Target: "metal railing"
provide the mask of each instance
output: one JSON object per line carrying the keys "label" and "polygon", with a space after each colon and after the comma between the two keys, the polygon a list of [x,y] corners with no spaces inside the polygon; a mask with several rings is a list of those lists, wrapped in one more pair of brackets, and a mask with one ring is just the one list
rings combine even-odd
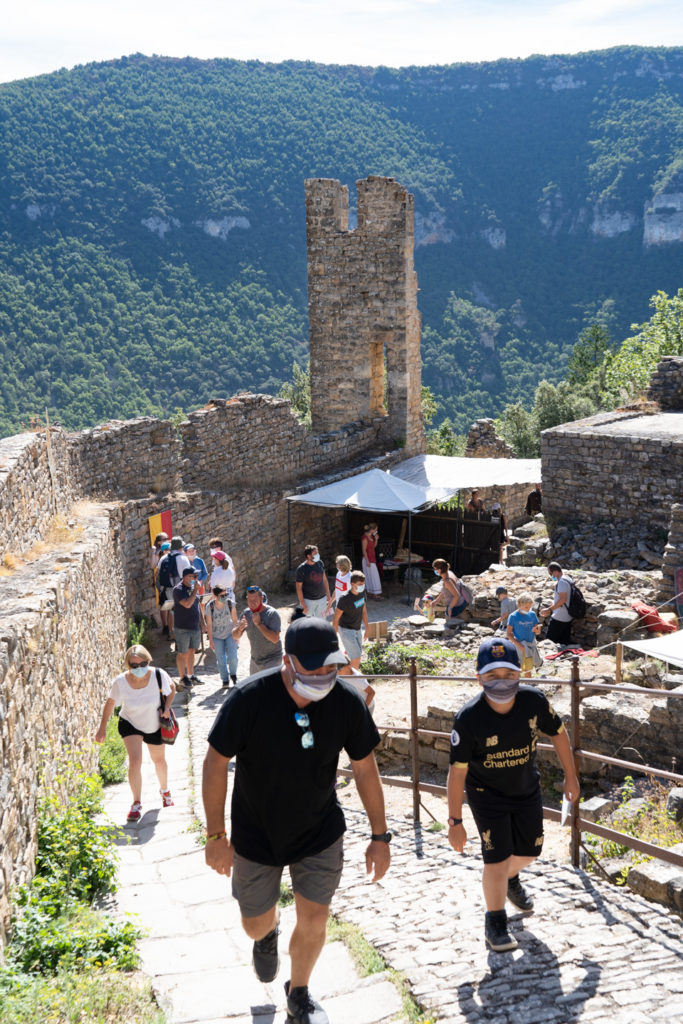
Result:
{"label": "metal railing", "polygon": [[[533,685],[570,686],[570,721],[564,725],[569,734],[577,775],[580,779],[580,759],[582,758],[683,784],[683,775],[669,771],[585,750],[581,746],[580,717],[580,702],[590,691],[613,692],[621,696],[641,696],[653,699],[663,696],[672,699],[683,699],[683,692],[594,682],[580,679],[579,656],[573,655],[571,659],[571,678],[567,680],[549,679],[540,677],[521,680]],[[383,785],[413,789],[413,819],[420,822],[421,792],[447,796],[447,787],[423,782],[420,778],[419,741],[421,736],[450,739],[450,733],[418,728],[418,686],[419,676],[415,657],[410,657],[409,674],[365,675],[366,679],[408,679],[410,694],[410,726],[378,725],[380,732],[409,733],[411,780],[380,776]],[[683,855],[580,817],[580,803],[572,803],[570,827],[571,861],[578,868],[580,847],[600,866],[598,861],[581,840],[583,831],[601,837],[683,868]],[[476,676],[431,676],[425,677],[431,681],[476,682]],[[543,806],[544,819],[561,821],[560,810]],[[537,749],[552,750],[552,744],[537,743]],[[338,774],[351,778],[352,771],[340,769]]]}

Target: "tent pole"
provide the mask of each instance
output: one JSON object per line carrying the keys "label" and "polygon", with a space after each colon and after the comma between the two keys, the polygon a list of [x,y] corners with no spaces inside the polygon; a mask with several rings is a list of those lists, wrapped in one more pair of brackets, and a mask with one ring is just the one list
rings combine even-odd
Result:
{"label": "tent pole", "polygon": [[288,522],[288,572],[291,568],[291,502],[287,502],[287,506],[288,514],[287,518]]}
{"label": "tent pole", "polygon": [[409,553],[407,573],[408,578],[407,599],[410,606],[412,600],[411,585],[411,573],[410,573],[412,553],[412,514],[410,510],[408,512],[408,547]]}

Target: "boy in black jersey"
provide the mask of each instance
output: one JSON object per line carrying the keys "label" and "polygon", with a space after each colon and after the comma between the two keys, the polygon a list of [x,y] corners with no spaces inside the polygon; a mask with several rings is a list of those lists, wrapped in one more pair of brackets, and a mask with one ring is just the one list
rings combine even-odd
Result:
{"label": "boy in black jersey", "polygon": [[448,839],[454,850],[463,852],[467,837],[462,820],[462,803],[465,790],[481,839],[484,864],[483,885],[486,908],[485,938],[490,948],[499,951],[514,949],[518,942],[508,933],[505,897],[522,912],[532,912],[534,902],[520,883],[519,872],[540,854],[543,842],[542,800],[535,752],[539,731],[550,737],[565,774],[564,794],[574,802],[579,798],[579,786],[568,738],[561,721],[542,692],[534,687],[520,684],[520,662],[514,643],[504,638],[492,637],[481,643],[477,660],[477,673],[483,692],[466,704],[454,717],[448,780],[449,826]]}

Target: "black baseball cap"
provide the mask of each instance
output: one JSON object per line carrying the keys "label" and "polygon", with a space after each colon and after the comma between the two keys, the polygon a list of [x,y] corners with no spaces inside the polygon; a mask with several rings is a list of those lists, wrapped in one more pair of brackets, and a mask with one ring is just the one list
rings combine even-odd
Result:
{"label": "black baseball cap", "polygon": [[331,624],[319,618],[307,616],[296,620],[290,624],[285,635],[285,652],[295,656],[305,670],[313,670],[326,665],[347,664],[348,660],[344,652],[340,650],[338,636]]}

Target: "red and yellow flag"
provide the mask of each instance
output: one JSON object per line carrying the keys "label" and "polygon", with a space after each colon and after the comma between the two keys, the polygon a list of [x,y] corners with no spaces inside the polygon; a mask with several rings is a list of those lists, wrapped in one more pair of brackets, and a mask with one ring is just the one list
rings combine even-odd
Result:
{"label": "red and yellow flag", "polygon": [[172,511],[168,509],[155,515],[148,517],[148,521],[151,545],[153,545],[156,536],[162,532],[166,533],[169,539],[172,537]]}

